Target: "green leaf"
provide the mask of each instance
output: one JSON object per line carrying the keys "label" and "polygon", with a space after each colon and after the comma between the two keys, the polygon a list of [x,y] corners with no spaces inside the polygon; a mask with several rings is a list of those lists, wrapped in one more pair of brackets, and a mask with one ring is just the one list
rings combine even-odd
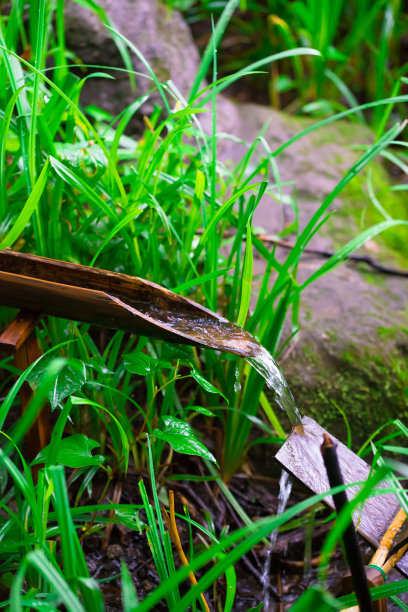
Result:
{"label": "green leaf", "polygon": [[227,398],[222,394],[220,390],[219,390],[203,377],[197,370],[193,369],[191,372],[191,375],[198,383],[204,390],[210,393],[215,393],[220,395],[228,402]]}
{"label": "green leaf", "polygon": [[142,534],[142,530],[148,526],[140,519],[138,511],[121,508],[115,510],[115,518],[122,524],[130,529],[137,531]]}
{"label": "green leaf", "polygon": [[61,159],[69,163],[80,176],[91,179],[94,184],[98,177],[106,170],[107,164],[107,159],[105,153],[99,145],[88,141],[79,141],[74,144],[66,143],[56,143],[55,148]]}
{"label": "green leaf", "polygon": [[122,590],[123,612],[134,612],[137,608],[138,604],[138,600],[136,590],[132,578],[128,569],[124,561],[122,559],[121,564],[121,578]]}
{"label": "green leaf", "polygon": [[[48,393],[48,398],[53,409],[57,407],[63,399],[82,388],[87,379],[85,363],[79,359],[72,358],[65,360],[65,364],[62,369],[56,373],[54,383]],[[54,356],[41,360],[37,367],[31,372],[27,379],[31,387],[35,390],[41,383],[43,378],[48,372],[48,367],[53,360]]]}
{"label": "green leaf", "polygon": [[45,187],[47,183],[49,162],[48,158],[24,206],[15,222],[10,230],[0,243],[0,249],[4,249],[11,246],[18,238],[23,231],[35,210],[43,193]]}
{"label": "green leaf", "polygon": [[312,586],[306,591],[290,609],[290,612],[303,612],[306,610],[313,610],[313,612],[331,612],[334,610],[342,610],[342,605],[328,593],[322,590],[317,586]]}
{"label": "green leaf", "polygon": [[180,360],[181,361],[192,361],[194,358],[192,347],[188,346],[181,345],[175,344],[165,344],[162,349],[161,354],[161,358],[165,360],[172,361]]}
{"label": "green leaf", "polygon": [[[65,360],[66,362],[62,369],[56,373],[54,383],[48,392],[48,396],[52,409],[56,408],[64,398],[81,389],[87,379],[87,376],[85,364],[80,360],[75,358]],[[54,358],[51,357],[41,360],[37,367],[31,372],[27,379],[31,387],[35,389],[40,385],[43,378],[48,371],[48,367],[50,363]]]}
{"label": "green leaf", "polygon": [[206,416],[215,416],[215,413],[206,408],[199,406],[188,406],[188,410],[196,412],[202,414]]}
{"label": "green leaf", "polygon": [[123,357],[123,361],[125,369],[132,373],[144,376],[148,374],[153,370],[152,365],[152,359],[147,355],[141,352],[134,351],[136,352],[125,354]]}
{"label": "green leaf", "polygon": [[[80,468],[94,465],[98,465],[104,462],[105,458],[102,454],[93,456],[91,451],[95,448],[100,446],[99,443],[82,434],[75,434],[61,439],[57,452],[56,463],[72,468]],[[48,444],[37,456],[32,463],[34,465],[41,463],[46,463],[50,447]]]}
{"label": "green leaf", "polygon": [[241,298],[237,322],[237,326],[242,327],[245,325],[250,303],[253,269],[253,251],[252,242],[251,217],[247,223],[246,234],[246,245],[243,269]]}
{"label": "green leaf", "polygon": [[172,368],[172,362],[160,359],[155,359],[139,351],[123,355],[123,361],[125,369],[133,373],[144,376],[155,370]]}
{"label": "green leaf", "polygon": [[217,464],[216,460],[201,441],[197,438],[189,424],[170,416],[162,418],[162,427],[154,429],[153,434],[156,438],[166,442],[176,451],[183,454],[196,455],[209,460]]}
{"label": "green leaf", "polygon": [[200,202],[203,200],[205,188],[205,175],[202,171],[198,170],[197,170],[196,174],[196,178],[194,194]]}

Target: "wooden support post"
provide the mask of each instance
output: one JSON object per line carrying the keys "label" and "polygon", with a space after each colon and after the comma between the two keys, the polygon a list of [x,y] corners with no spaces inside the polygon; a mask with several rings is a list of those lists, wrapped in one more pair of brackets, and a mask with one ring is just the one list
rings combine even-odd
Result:
{"label": "wooden support post", "polygon": [[[384,578],[381,572],[376,568],[369,566],[365,566],[365,570],[368,587],[370,588],[384,584]],[[353,585],[351,573],[347,572],[342,580],[342,591],[343,595],[350,594],[353,590]],[[387,602],[385,598],[378,600],[372,602],[374,612],[387,612]],[[351,608],[348,608],[342,612],[357,612],[359,609],[358,605]]]}
{"label": "wooden support post", "polygon": [[[39,315],[34,313],[21,311],[0,336],[0,352],[7,355],[14,355],[14,360],[16,367],[24,371],[27,367],[33,363],[41,354],[35,333],[35,327],[39,319]],[[30,461],[49,443],[50,437],[49,410],[45,405],[26,434],[26,443],[28,458]],[[22,410],[24,412],[32,397],[33,393],[29,385],[25,381],[20,390],[20,398]]]}

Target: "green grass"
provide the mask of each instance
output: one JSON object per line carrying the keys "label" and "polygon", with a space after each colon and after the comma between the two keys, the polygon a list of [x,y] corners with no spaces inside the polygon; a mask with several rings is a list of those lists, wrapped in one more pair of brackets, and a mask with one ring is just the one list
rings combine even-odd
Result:
{"label": "green grass", "polygon": [[[264,380],[247,364],[233,356],[131,336],[121,331],[93,330],[89,325],[48,317],[38,326],[37,336],[45,355],[14,382],[16,370],[9,359],[2,359],[0,419],[4,441],[0,444],[0,488],[4,496],[0,521],[0,580],[11,585],[10,597],[0,605],[13,611],[36,606],[48,611],[64,604],[68,610],[105,610],[100,582],[90,577],[80,540],[117,523],[146,534],[161,583],[143,602],[138,602],[137,589],[124,563],[121,570],[124,610],[151,610],[164,597],[170,610],[201,609],[199,594],[212,587],[223,573],[229,590],[220,605],[224,612],[233,611],[236,586],[235,563],[273,530],[303,513],[321,498],[315,496],[277,516],[256,522],[244,512],[226,484],[240,468],[251,445],[283,441],[285,433],[280,414],[264,391]],[[394,105],[408,102],[404,94],[386,98],[383,85],[375,99],[317,122],[272,152],[261,134],[234,168],[223,166],[217,158],[216,98],[226,85],[274,61],[291,61],[300,73],[306,60],[313,62],[332,45],[340,16],[325,3],[326,30],[319,36],[314,23],[315,49],[296,45],[248,62],[227,79],[217,79],[216,50],[239,1],[229,0],[216,26],[187,101],[179,101],[168,85],[160,83],[137,49],[119,33],[114,37],[128,68],[133,52],[144,62],[152,89],[161,92],[164,108],[155,110],[140,138],[127,135],[126,128],[133,117],[141,112],[145,98],[137,99],[117,117],[80,106],[81,80],[70,71],[64,33],[63,3],[31,2],[28,25],[22,21],[23,1],[13,3],[10,16],[0,18],[0,246],[144,277],[217,310],[255,335],[276,356],[283,347],[282,330],[286,320],[296,334],[302,289],[343,262],[352,251],[380,232],[407,224],[387,211],[383,219],[339,248],[335,255],[300,286],[295,275],[304,249],[328,218],[331,202],[378,155],[388,155],[404,126],[379,122],[376,141],[367,147],[303,229],[295,226],[295,245],[283,261],[267,250],[252,230],[252,216],[265,192],[278,200],[282,187],[277,166],[280,154],[298,139],[332,121],[373,108],[390,115]],[[200,570],[197,587],[183,587],[189,570],[176,568],[175,554],[160,511],[166,482],[191,477],[180,471],[175,460],[182,453],[203,457],[205,472],[192,478],[214,481],[245,526],[232,534],[216,533],[213,517],[207,516],[208,529],[185,514],[178,516],[189,528],[189,555],[192,570]],[[46,398],[53,409],[53,437],[36,462],[42,464],[36,484],[21,448],[24,436]],[[139,486],[139,505],[107,503],[114,482],[126,482],[130,469],[144,477]],[[27,379],[37,392],[23,417],[10,427],[10,414],[18,408],[18,390]],[[254,255],[264,260],[266,270],[256,304],[250,308]],[[204,134],[199,121],[203,104],[211,100],[214,121],[211,135]],[[344,524],[341,520],[329,535],[324,550],[327,558],[337,543]],[[369,496],[375,481],[389,469],[384,467],[370,479],[362,495]],[[207,448],[213,426],[220,432],[211,453]],[[394,595],[407,585],[396,584],[378,589]],[[201,82],[211,68],[214,82],[201,90]],[[96,503],[88,504],[92,489],[102,483]],[[10,310],[0,309],[2,328],[10,319]],[[30,59],[20,58],[20,48],[33,49]],[[316,591],[323,600],[326,560],[321,569],[323,591]],[[206,551],[196,545],[196,533],[205,541]],[[46,68],[46,57],[55,60],[55,68]],[[109,26],[105,13],[94,7],[100,18]],[[400,426],[396,432],[404,441],[407,432]],[[322,78],[321,64],[311,64]],[[273,176],[270,182],[256,178]]]}
{"label": "green grass", "polygon": [[[220,74],[233,74],[246,65],[283,50],[309,47],[320,51],[320,58],[311,57],[283,59],[276,65],[272,65],[262,79],[262,87],[258,86],[259,78],[250,77],[248,86],[256,90],[263,99],[268,97],[271,104],[277,108],[285,108],[289,111],[323,116],[347,107],[357,106],[357,101],[379,100],[389,95],[397,95],[408,67],[400,61],[403,35],[407,24],[408,16],[403,3],[398,0],[359,1],[347,0],[326,0],[319,2],[304,0],[293,2],[270,0],[254,1],[239,4],[232,16],[231,25],[227,33],[225,49],[221,45]],[[182,11],[186,19],[199,34],[210,33],[210,15],[218,16],[227,4],[227,0],[165,0],[169,6]],[[371,113],[359,113],[359,121],[369,121],[381,133],[384,127],[384,115],[381,109],[376,109]],[[402,104],[396,108],[402,118],[405,114]]]}

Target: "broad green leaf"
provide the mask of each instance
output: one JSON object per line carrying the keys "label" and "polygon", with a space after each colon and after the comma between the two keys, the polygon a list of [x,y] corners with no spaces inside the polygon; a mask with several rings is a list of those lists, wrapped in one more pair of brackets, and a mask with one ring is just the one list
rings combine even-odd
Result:
{"label": "broad green leaf", "polygon": [[[101,444],[83,434],[75,434],[61,439],[57,452],[56,463],[72,468],[80,468],[93,465],[98,465],[104,462],[105,458],[103,455],[92,455],[92,450]],[[47,445],[37,456],[32,463],[33,465],[46,462],[51,445]]]}
{"label": "broad green leaf", "polygon": [[173,344],[165,344],[162,349],[161,354],[161,358],[165,360],[172,361],[180,360],[181,361],[190,361],[194,359],[192,347],[183,345]]}
{"label": "broad green leaf", "polygon": [[143,376],[146,375],[154,370],[173,368],[171,362],[160,359],[155,359],[139,351],[134,351],[136,352],[125,354],[123,357],[124,368],[130,372]]}
{"label": "broad green leaf", "polygon": [[197,438],[189,424],[170,416],[162,418],[162,427],[154,429],[153,434],[156,438],[166,442],[176,451],[183,454],[196,455],[214,462],[218,465],[214,457],[201,441]]}
{"label": "broad green leaf", "polygon": [[[55,381],[48,394],[49,401],[53,409],[60,404],[61,401],[73,393],[81,389],[87,379],[87,376],[85,364],[80,360],[75,358],[71,358],[66,360],[65,364],[61,371],[57,372],[55,377]],[[41,361],[36,368],[32,371],[27,379],[31,387],[35,390],[41,383],[42,377],[47,373],[49,364],[54,358],[50,357]]]}
{"label": "broad green leaf", "polygon": [[227,398],[222,394],[220,390],[219,390],[203,377],[197,370],[193,369],[191,372],[191,375],[198,383],[204,390],[210,393],[215,393],[220,395],[228,402]]}
{"label": "broad green leaf", "polygon": [[153,369],[152,364],[152,359],[147,355],[141,352],[134,351],[136,352],[125,354],[123,357],[123,361],[125,369],[132,373],[140,375],[145,376],[150,373]]}
{"label": "broad green leaf", "polygon": [[106,170],[107,164],[107,159],[105,154],[101,147],[97,144],[89,141],[81,141],[74,144],[66,143],[56,143],[55,148],[61,159],[69,163],[81,176],[85,177],[93,183],[95,183],[98,177]]}
{"label": "broad green leaf", "polygon": [[201,202],[204,196],[205,184],[205,175],[202,171],[198,170],[197,170],[196,174],[196,178],[195,187],[194,193],[198,200]]}

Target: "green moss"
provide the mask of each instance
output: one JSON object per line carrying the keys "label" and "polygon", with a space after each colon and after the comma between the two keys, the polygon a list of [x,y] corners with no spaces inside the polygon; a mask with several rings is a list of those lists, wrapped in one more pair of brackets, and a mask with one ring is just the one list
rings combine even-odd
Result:
{"label": "green moss", "polygon": [[[360,232],[384,220],[383,216],[372,203],[368,194],[367,185],[367,169],[358,174],[343,190],[339,196],[342,202],[341,206],[331,220],[331,229],[335,231],[335,243],[337,247],[354,237]],[[371,177],[374,194],[386,212],[394,219],[408,220],[408,214],[404,192],[391,191],[392,182],[385,168],[378,161],[370,164],[371,172]],[[390,257],[401,267],[407,267],[408,257],[408,227],[400,225],[390,228],[374,238],[380,249],[379,256]]]}
{"label": "green moss", "polygon": [[357,347],[351,346],[337,361],[334,367],[327,367],[327,360],[322,360],[316,367],[316,353],[312,368],[313,374],[313,387],[307,382],[308,376],[299,376],[289,377],[288,382],[291,387],[301,412],[310,416],[341,440],[346,440],[346,429],[344,420],[336,407],[336,403],[345,414],[351,429],[354,449],[358,447],[375,429],[389,420],[397,418],[408,418],[408,403],[406,389],[408,382],[408,371],[403,346],[401,351],[396,350],[385,358],[372,349],[363,351]]}

